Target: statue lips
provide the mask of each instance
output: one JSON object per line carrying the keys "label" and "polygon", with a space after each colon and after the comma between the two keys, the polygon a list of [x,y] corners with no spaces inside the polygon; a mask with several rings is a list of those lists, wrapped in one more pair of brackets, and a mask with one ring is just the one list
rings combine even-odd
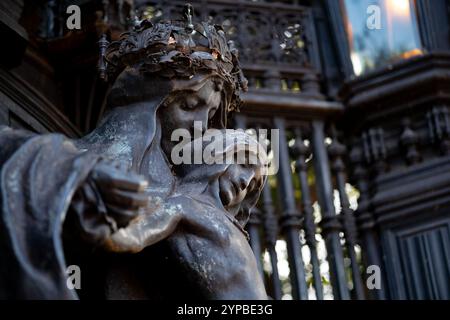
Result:
{"label": "statue lips", "polygon": [[248,187],[241,188],[241,184],[232,179],[230,180],[233,187],[234,193],[234,197],[232,198],[233,202],[233,205],[235,205],[242,202],[244,199],[247,193],[247,189]]}
{"label": "statue lips", "polygon": [[228,178],[221,178],[220,181],[220,195],[223,205],[226,206],[234,205],[238,202],[240,202],[245,195],[245,192],[243,195],[243,191],[240,187],[240,184],[232,179]]}

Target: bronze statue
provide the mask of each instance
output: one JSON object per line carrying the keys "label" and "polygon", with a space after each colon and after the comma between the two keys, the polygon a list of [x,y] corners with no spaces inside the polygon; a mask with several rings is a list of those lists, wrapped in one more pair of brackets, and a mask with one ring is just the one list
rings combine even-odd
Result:
{"label": "bronze statue", "polygon": [[[258,142],[243,132],[236,132],[231,139],[225,134],[218,137],[222,139],[215,142],[224,143],[220,153],[215,153],[216,158],[228,153],[235,153],[243,147],[250,146],[247,150],[258,158],[252,166],[247,159],[240,164],[227,164],[220,160],[224,164],[181,165],[178,169],[180,180],[173,195],[167,199],[153,212],[141,216],[134,220],[125,228],[119,230],[108,239],[107,246],[110,250],[118,252],[138,252],[155,243],[168,238],[169,245],[182,269],[188,274],[192,285],[204,298],[215,299],[267,299],[261,275],[251,271],[256,270],[256,263],[248,242],[248,235],[244,228],[248,220],[250,210],[258,199],[267,175],[267,157],[262,148],[258,148]],[[196,145],[195,139],[190,146]]]}
{"label": "bronze statue", "polygon": [[[40,135],[0,127],[0,191],[1,195],[0,244],[2,258],[0,262],[0,298],[77,299],[77,294],[66,287],[65,260],[82,249],[90,252],[96,248],[110,248],[111,236],[147,215],[157,214],[155,201],[169,205],[177,193],[184,189],[170,160],[170,152],[175,143],[169,138],[174,129],[184,128],[194,132],[193,121],[202,121],[202,132],[209,128],[225,128],[228,116],[239,108],[239,92],[247,87],[238,63],[236,51],[228,46],[223,30],[219,27],[206,24],[192,24],[191,19],[176,21],[153,24],[149,21],[142,21],[131,31],[102,50],[101,71],[103,76],[113,84],[107,98],[107,113],[97,128],[88,135],[78,140],[71,140],[59,134]],[[244,297],[265,298],[265,292],[260,283],[253,292],[227,291],[222,295],[207,290],[204,282],[205,298]],[[210,211],[224,214],[219,208],[222,202],[217,202]],[[247,247],[241,257],[255,259]],[[229,227],[233,237],[242,234]],[[198,179],[208,181],[209,177],[199,175]],[[212,246],[208,254],[215,254]],[[201,172],[192,167],[192,172]],[[203,207],[205,213],[211,212]]]}

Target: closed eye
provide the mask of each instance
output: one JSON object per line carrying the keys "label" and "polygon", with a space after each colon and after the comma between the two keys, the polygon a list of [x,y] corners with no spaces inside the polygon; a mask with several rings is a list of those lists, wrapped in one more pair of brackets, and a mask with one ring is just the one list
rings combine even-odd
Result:
{"label": "closed eye", "polygon": [[192,97],[188,96],[180,102],[180,105],[183,110],[189,111],[195,109],[200,105],[201,101],[199,101],[196,97]]}
{"label": "closed eye", "polygon": [[189,111],[195,109],[196,107],[196,105],[189,103],[185,101],[181,103],[181,109],[186,110],[184,111]]}

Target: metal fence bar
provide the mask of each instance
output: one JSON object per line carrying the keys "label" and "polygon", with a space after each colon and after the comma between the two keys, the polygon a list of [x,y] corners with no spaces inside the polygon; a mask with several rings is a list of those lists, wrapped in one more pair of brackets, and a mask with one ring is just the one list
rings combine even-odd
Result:
{"label": "metal fence bar", "polygon": [[350,299],[346,278],[342,247],[341,246],[339,233],[341,229],[340,223],[336,214],[333,202],[333,193],[331,176],[327,152],[325,144],[324,122],[321,120],[314,120],[312,123],[312,142],[314,158],[314,164],[316,180],[316,185],[322,216],[321,227],[327,250],[327,258],[330,268],[330,278],[333,289],[334,298],[346,300]]}
{"label": "metal fence bar", "polygon": [[[374,230],[375,222],[370,209],[371,206],[369,197],[368,170],[365,166],[364,152],[361,146],[355,146],[350,153],[350,160],[354,168],[353,171],[353,176],[360,194],[358,201],[358,208],[355,213],[357,220],[357,225],[359,233],[362,250],[362,254],[365,266],[375,265],[381,267],[381,258],[379,252],[378,240]],[[386,299],[385,286],[383,283],[380,290],[371,290],[369,293],[369,298],[378,300],[382,300]]]}
{"label": "metal fence bar", "polygon": [[336,179],[336,183],[339,194],[341,206],[341,220],[344,231],[347,253],[350,259],[355,298],[359,300],[365,299],[365,293],[359,268],[359,264],[356,255],[355,248],[357,241],[357,233],[355,221],[346,190],[345,166],[342,158],[346,151],[345,146],[338,142],[335,129],[333,127],[333,140],[328,149],[332,163],[331,166]]}
{"label": "metal fence bar", "polygon": [[[278,258],[276,250],[276,243],[278,239],[279,230],[278,225],[278,219],[275,213],[272,196],[272,189],[268,180],[263,189],[261,196],[261,203],[263,214],[264,238],[271,265],[271,271],[270,277],[272,288],[272,297],[276,300],[281,300],[282,296],[282,288],[278,270]],[[256,127],[259,135],[262,126],[258,124]],[[267,136],[263,137],[261,138],[268,138]]]}
{"label": "metal fence bar", "polygon": [[300,222],[300,215],[296,207],[294,193],[287,138],[285,122],[284,118],[276,117],[274,123],[275,128],[279,130],[279,169],[278,173],[279,193],[283,210],[283,216],[281,222],[282,229],[287,243],[289,266],[290,264],[290,278],[292,285],[292,293],[294,299],[308,300],[307,285],[305,275],[304,265],[301,250],[302,246],[300,242],[299,234]]}
{"label": "metal fence bar", "polygon": [[299,177],[302,200],[303,216],[304,217],[303,226],[305,233],[305,240],[310,250],[312,270],[315,291],[317,300],[323,300],[323,290],[320,269],[319,259],[318,259],[316,243],[316,226],[314,220],[312,204],[310,191],[308,183],[307,166],[306,160],[310,153],[309,147],[305,145],[304,141],[303,141],[300,128],[295,128],[295,143],[292,147],[293,155],[296,159],[295,166],[298,177]]}
{"label": "metal fence bar", "polygon": [[272,272],[271,277],[272,291],[273,299],[280,300],[282,296],[282,291],[281,284],[279,276],[278,267],[278,257],[275,248],[278,237],[278,227],[277,218],[275,215],[272,199],[270,184],[266,184],[263,190],[262,195],[262,206],[264,213],[264,223],[265,243],[270,257]]}

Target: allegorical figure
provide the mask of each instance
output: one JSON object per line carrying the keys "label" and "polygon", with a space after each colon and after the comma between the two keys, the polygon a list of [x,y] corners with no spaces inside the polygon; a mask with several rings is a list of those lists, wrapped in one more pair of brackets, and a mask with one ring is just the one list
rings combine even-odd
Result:
{"label": "allegorical figure", "polygon": [[[112,251],[121,252],[138,252],[166,238],[175,259],[183,271],[190,286],[201,298],[226,300],[235,299],[245,299],[252,300],[267,299],[261,275],[257,272],[256,261],[248,242],[248,235],[244,229],[250,214],[250,210],[257,202],[267,175],[267,156],[263,148],[255,139],[242,131],[216,135],[213,145],[221,147],[214,151],[214,155],[203,159],[205,164],[181,164],[177,169],[180,179],[174,194],[165,201],[151,214],[141,216],[134,220],[125,228],[119,230],[106,242]],[[204,144],[202,138],[189,144],[185,150],[191,149],[203,155],[204,149],[195,150],[195,146]]]}
{"label": "allegorical figure", "polygon": [[93,132],[77,140],[72,140],[60,134],[39,135],[4,127],[0,128],[0,298],[67,299],[77,298],[77,294],[66,286],[66,252],[73,253],[73,248],[86,248],[85,252],[101,251],[110,236],[141,214],[149,214],[153,209],[148,206],[150,196],[163,202],[174,192],[177,178],[169,156],[174,144],[170,137],[173,130],[183,128],[193,133],[195,121],[202,121],[202,131],[211,128],[225,128],[228,115],[239,108],[239,92],[246,89],[246,82],[239,67],[234,49],[229,47],[222,28],[203,23],[192,26],[183,21],[165,22],[153,25],[150,21],[143,21],[119,40],[110,44],[101,57],[111,88],[107,96],[106,113],[99,125]]}

